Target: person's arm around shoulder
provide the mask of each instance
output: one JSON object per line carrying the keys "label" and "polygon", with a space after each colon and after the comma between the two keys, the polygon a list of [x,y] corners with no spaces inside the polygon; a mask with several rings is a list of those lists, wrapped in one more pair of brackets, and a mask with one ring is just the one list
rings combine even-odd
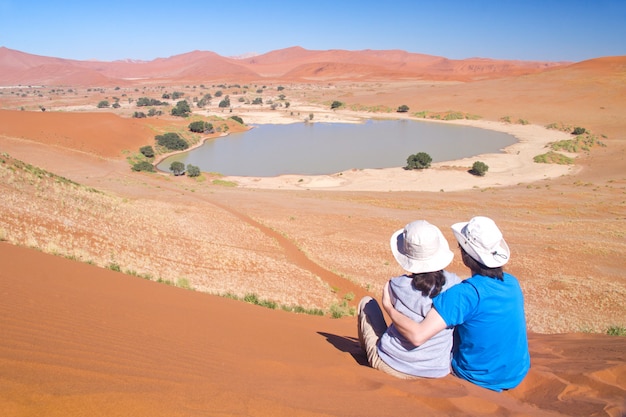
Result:
{"label": "person's arm around shoulder", "polygon": [[433,308],[428,312],[424,320],[419,323],[414,321],[410,318],[399,312],[394,308],[389,295],[389,282],[383,288],[382,303],[383,307],[390,317],[398,331],[411,343],[415,346],[419,346],[447,327],[445,322],[438,312]]}

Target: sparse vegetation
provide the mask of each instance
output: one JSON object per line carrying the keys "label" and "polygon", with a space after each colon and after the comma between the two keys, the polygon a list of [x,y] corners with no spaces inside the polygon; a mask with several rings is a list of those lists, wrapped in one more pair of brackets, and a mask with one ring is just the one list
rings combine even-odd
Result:
{"label": "sparse vegetation", "polygon": [[239,301],[243,301],[247,303],[267,308],[273,309],[277,309],[279,308],[285,311],[303,314],[322,316],[324,315],[324,311],[318,308],[307,309],[301,306],[294,306],[280,305],[275,301],[260,299],[256,294],[252,293],[247,294],[242,297],[240,297],[232,293],[227,293],[222,295],[223,297]]}
{"label": "sparse vegetation", "polygon": [[465,117],[463,113],[459,112],[450,112],[443,116],[443,120],[460,120],[465,119]]}
{"label": "sparse vegetation", "polygon": [[333,318],[341,318],[347,316],[356,316],[356,309],[353,307],[348,305],[348,301],[344,299],[341,303],[333,303],[330,308],[330,316]]}
{"label": "sparse vegetation", "polygon": [[620,326],[612,326],[607,329],[606,334],[612,336],[619,336],[626,337],[626,327]]}
{"label": "sparse vegetation", "polygon": [[239,124],[244,125],[244,122],[242,118],[238,116],[234,115],[235,116],[231,116],[230,119],[231,119],[239,123]]}
{"label": "sparse vegetation", "polygon": [[236,182],[218,179],[214,179],[212,182],[212,184],[220,186],[229,187],[236,187],[237,185],[237,183]]}
{"label": "sparse vegetation", "polygon": [[565,165],[569,165],[574,163],[573,159],[562,154],[556,152],[550,151],[550,152],[543,154],[535,156],[532,160],[536,163],[545,163]]}
{"label": "sparse vegetation", "polygon": [[435,112],[424,110],[423,111],[415,112],[412,115],[417,118],[431,119],[436,120],[446,120],[446,121],[467,119],[468,120],[477,120],[481,118],[480,116],[462,112],[456,111],[451,110],[446,112]]}

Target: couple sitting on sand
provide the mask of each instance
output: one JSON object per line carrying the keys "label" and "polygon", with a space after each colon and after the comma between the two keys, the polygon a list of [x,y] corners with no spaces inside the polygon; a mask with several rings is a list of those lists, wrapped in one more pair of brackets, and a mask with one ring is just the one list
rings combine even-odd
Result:
{"label": "couple sitting on sand", "polygon": [[445,238],[438,228],[423,220],[414,221],[392,235],[390,243],[393,256],[408,274],[391,279],[383,288],[382,305],[393,322],[388,328],[378,303],[370,297],[363,298],[359,304],[358,323],[359,340],[371,366],[400,378],[428,377],[433,378],[446,376],[450,372],[477,385],[496,391],[514,388],[523,380],[530,367],[522,290],[516,278],[501,269],[509,261],[510,251],[495,223],[490,218],[478,216],[467,222],[453,224],[452,229],[460,248],[463,263],[471,270],[471,277],[462,281],[454,274],[444,270],[452,261],[453,255]]}

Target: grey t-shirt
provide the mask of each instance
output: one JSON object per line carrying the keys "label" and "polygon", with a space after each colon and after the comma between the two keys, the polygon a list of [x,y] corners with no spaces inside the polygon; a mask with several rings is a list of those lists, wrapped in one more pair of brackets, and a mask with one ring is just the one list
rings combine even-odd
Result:
{"label": "grey t-shirt", "polygon": [[[421,345],[416,347],[406,340],[395,327],[392,323],[378,341],[378,352],[381,359],[387,364],[398,371],[415,376],[435,378],[447,375],[450,371],[450,358],[453,340],[453,328],[446,328]],[[400,312],[417,322],[421,322],[432,307],[432,298],[423,295],[412,286],[412,278],[404,275],[390,279],[389,291],[394,307]],[[460,278],[456,275],[447,271],[443,271],[446,279],[442,292],[461,282]]]}

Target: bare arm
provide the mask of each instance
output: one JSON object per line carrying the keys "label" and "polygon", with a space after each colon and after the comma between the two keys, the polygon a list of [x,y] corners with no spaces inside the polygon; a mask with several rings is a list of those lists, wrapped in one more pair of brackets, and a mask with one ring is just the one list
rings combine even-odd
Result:
{"label": "bare arm", "polygon": [[398,331],[410,342],[415,346],[419,346],[428,340],[439,332],[447,327],[445,322],[438,312],[433,308],[428,312],[424,320],[419,323],[412,320],[412,319],[397,311],[392,304],[389,294],[388,283],[383,287],[382,303],[383,307],[390,317]]}

